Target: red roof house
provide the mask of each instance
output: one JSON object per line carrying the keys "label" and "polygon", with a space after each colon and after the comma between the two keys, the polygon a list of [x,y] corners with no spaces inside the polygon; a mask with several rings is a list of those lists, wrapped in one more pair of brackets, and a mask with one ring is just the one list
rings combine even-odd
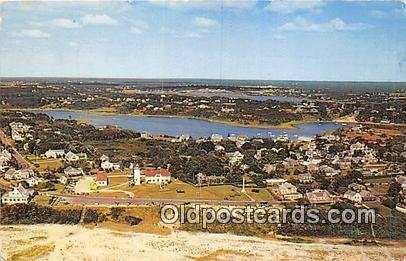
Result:
{"label": "red roof house", "polygon": [[107,186],[108,184],[108,178],[106,173],[104,172],[99,172],[98,174],[97,172],[96,179],[96,184],[99,186]]}
{"label": "red roof house", "polygon": [[153,177],[158,176],[169,177],[171,176],[171,172],[170,174],[169,170],[165,169],[157,169],[155,170],[149,170],[145,172],[145,176],[148,177]]}
{"label": "red roof house", "polygon": [[171,177],[171,173],[166,169],[157,169],[155,170],[149,170],[145,172],[145,179],[146,183],[162,184],[166,184],[170,182]]}

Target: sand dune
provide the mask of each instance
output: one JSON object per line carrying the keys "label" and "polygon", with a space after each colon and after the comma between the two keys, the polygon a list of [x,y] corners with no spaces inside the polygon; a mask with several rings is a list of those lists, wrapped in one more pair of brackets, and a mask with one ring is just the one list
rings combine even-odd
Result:
{"label": "sand dune", "polygon": [[305,244],[290,243],[276,240],[267,240],[254,237],[246,237],[224,234],[217,234],[177,232],[165,236],[139,233],[125,233],[102,229],[90,229],[79,226],[51,225],[35,225],[31,226],[0,226],[0,255],[10,260],[158,260],[179,260],[190,259],[211,260],[215,259],[220,260],[267,260],[271,259],[278,260],[302,260],[331,259],[344,260],[348,259],[355,260],[404,260],[406,253],[405,248],[392,246],[388,247],[374,246],[363,247],[357,246],[326,244],[319,243]]}

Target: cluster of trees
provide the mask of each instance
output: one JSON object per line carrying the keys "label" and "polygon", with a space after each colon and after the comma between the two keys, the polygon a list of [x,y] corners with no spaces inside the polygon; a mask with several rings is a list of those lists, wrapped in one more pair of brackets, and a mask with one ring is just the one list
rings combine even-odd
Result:
{"label": "cluster of trees", "polygon": [[[278,124],[289,121],[302,119],[301,115],[290,113],[286,111],[293,108],[291,103],[271,100],[261,101],[238,99],[233,99],[221,97],[189,97],[177,95],[167,95],[164,99],[160,95],[152,94],[139,94],[134,98],[148,100],[147,104],[135,101],[126,103],[119,109],[120,113],[127,113],[135,111],[146,114],[155,115],[175,115],[224,120],[247,124],[254,122],[265,124]],[[201,108],[198,106],[201,100],[206,100],[209,107]],[[227,106],[235,110],[228,112],[222,112],[222,108]],[[154,107],[161,108],[163,110],[154,110]],[[189,101],[186,103],[182,102],[185,100]],[[153,107],[146,107],[151,104]]]}
{"label": "cluster of trees", "polygon": [[[91,125],[87,124],[80,124],[75,121],[59,119],[55,120],[44,114],[36,114],[28,112],[22,112],[4,111],[0,113],[1,120],[0,127],[4,129],[6,133],[10,133],[9,123],[14,122],[22,122],[28,125],[33,126],[32,131],[33,139],[27,141],[28,147],[28,151],[32,154],[39,155],[44,153],[50,149],[65,149],[65,151],[84,152],[92,155],[96,153],[95,148],[85,144],[86,142],[105,141],[113,141],[123,139],[127,139],[139,138],[141,134],[127,129],[121,129],[114,126],[108,126],[102,129],[98,129]],[[16,142],[16,148],[22,151],[25,142]]]}
{"label": "cluster of trees", "polygon": [[124,208],[120,207],[112,207],[111,210],[110,215],[111,219],[117,222],[123,221],[128,224],[132,226],[137,225],[142,221],[142,219],[134,216],[124,215],[126,211],[125,210]]}
{"label": "cluster of trees", "polygon": [[190,223],[181,224],[179,229],[192,232],[197,232],[222,233],[229,233],[237,235],[248,236],[263,236],[275,233],[277,229],[277,225],[268,223],[260,224],[251,223],[234,224],[230,222],[225,224],[216,221],[208,225],[207,223],[207,228],[203,228],[201,223],[194,224]]}
{"label": "cluster of trees", "polygon": [[[374,224],[362,222],[352,222],[350,225],[342,221],[335,224],[332,224],[328,222],[323,223],[319,222],[314,224],[308,222],[303,224],[295,224],[288,219],[288,222],[278,227],[278,234],[290,236],[314,236],[314,235],[330,237],[332,236],[337,237],[343,237],[357,239],[372,238],[374,237],[384,239],[397,239],[402,240],[406,239],[406,226],[404,226],[405,218],[402,213],[400,213],[392,209],[390,215],[381,215],[377,211],[375,218],[376,223]],[[339,202],[330,207],[333,209],[337,209],[342,211],[346,209],[353,209],[357,214],[357,209],[352,205],[347,203]],[[320,213],[319,217],[327,221],[327,215],[328,209],[323,209]]]}
{"label": "cluster of trees", "polygon": [[50,207],[42,206],[32,203],[28,204],[24,204],[6,205],[1,208],[1,213],[0,224],[4,225],[25,224],[36,224],[40,223],[55,224],[78,224],[80,220],[81,210],[76,209],[62,210],[58,210]]}
{"label": "cluster of trees", "polygon": [[83,221],[85,224],[94,223],[98,223],[102,222],[106,220],[106,216],[102,213],[98,212],[97,210],[91,209],[86,209],[85,212]]}
{"label": "cluster of trees", "polygon": [[406,123],[406,117],[405,110],[406,104],[403,100],[387,102],[383,100],[379,102],[373,103],[366,103],[360,108],[358,108],[359,112],[356,118],[357,121],[366,122],[370,121],[378,123],[384,120],[388,120],[393,123],[402,123],[402,124]]}

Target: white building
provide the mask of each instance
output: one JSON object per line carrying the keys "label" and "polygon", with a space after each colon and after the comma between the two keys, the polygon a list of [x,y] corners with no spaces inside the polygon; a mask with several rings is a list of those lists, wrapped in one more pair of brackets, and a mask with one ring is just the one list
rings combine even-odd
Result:
{"label": "white building", "polygon": [[0,152],[0,161],[5,161],[3,162],[11,160],[12,156],[12,154],[7,150],[2,150],[4,151]]}
{"label": "white building", "polygon": [[145,172],[145,179],[146,183],[161,184],[166,184],[170,182],[171,177],[171,173],[166,169],[158,169],[156,170],[150,170]]}
{"label": "white building", "polygon": [[70,151],[65,155],[65,159],[70,162],[75,162],[79,160],[79,156],[74,153]]}
{"label": "white building", "polygon": [[361,194],[360,194],[357,192],[350,190],[349,190],[344,193],[344,198],[345,198],[353,202],[354,203],[360,203],[362,202],[362,198]]}
{"label": "white building", "polygon": [[45,152],[45,157],[48,158],[53,158],[55,159],[59,157],[63,157],[65,155],[65,151],[61,149],[57,149],[59,150],[49,150]]}
{"label": "white building", "polygon": [[102,162],[109,161],[109,157],[107,155],[103,154],[100,158],[101,163]]}
{"label": "white building", "polygon": [[11,136],[13,140],[18,141],[24,141],[25,138],[24,137],[20,135],[20,133],[14,130],[11,130]]}
{"label": "white building", "polygon": [[272,186],[281,184],[286,182],[286,180],[282,178],[272,178],[270,179],[266,179],[265,181],[267,185]]}
{"label": "white building", "polygon": [[98,173],[96,177],[96,182],[97,186],[107,186],[108,184],[108,178],[106,173],[100,172],[102,173]]}
{"label": "white building", "polygon": [[5,193],[2,197],[2,203],[5,204],[26,204],[29,202],[30,194],[31,194],[29,190],[25,189],[23,186],[19,185],[18,187],[14,187],[12,191]]}
{"label": "white building", "polygon": [[229,157],[229,161],[230,165],[236,165],[236,164],[241,162],[243,159],[244,157],[245,156],[238,151],[234,151],[236,152],[226,153],[227,157]]}
{"label": "white building", "polygon": [[38,185],[40,183],[44,182],[44,179],[37,177],[31,177],[25,180],[28,183],[29,187],[33,187]]}
{"label": "white building", "polygon": [[29,177],[34,175],[34,172],[30,169],[22,169],[18,170],[10,169],[5,174],[4,178],[8,180],[24,180],[29,178]]}
{"label": "white building", "polygon": [[101,168],[104,170],[109,170],[113,169],[113,163],[112,163],[108,161],[105,161],[101,163]]}
{"label": "white building", "polygon": [[140,182],[141,177],[141,173],[139,167],[134,167],[133,170],[133,179],[134,185],[140,185],[141,181]]}
{"label": "white building", "polygon": [[71,166],[68,166],[68,167],[64,169],[64,174],[68,176],[79,176],[84,174],[84,172],[82,168],[75,168]]}
{"label": "white building", "polygon": [[211,137],[211,141],[215,143],[220,142],[224,139],[223,138],[222,135],[218,134],[212,134]]}
{"label": "white building", "polygon": [[101,168],[104,170],[116,170],[120,169],[121,166],[120,163],[112,163],[108,161],[105,161],[101,163]]}
{"label": "white building", "polygon": [[19,132],[28,132],[30,130],[31,126],[23,124],[24,123],[18,122],[13,122],[8,125],[12,128],[10,129],[12,129]]}
{"label": "white building", "polygon": [[290,183],[287,182],[279,185],[278,186],[279,193],[283,196],[284,200],[295,200],[303,198],[303,195],[297,192],[297,190],[296,186],[295,186]]}

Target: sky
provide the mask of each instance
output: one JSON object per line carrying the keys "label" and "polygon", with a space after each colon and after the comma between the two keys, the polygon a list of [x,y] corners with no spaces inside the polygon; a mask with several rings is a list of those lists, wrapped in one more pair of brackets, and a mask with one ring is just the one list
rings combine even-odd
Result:
{"label": "sky", "polygon": [[249,0],[245,1],[222,0],[113,1],[8,1],[0,0],[0,77],[91,77],[114,78],[189,78],[348,81],[406,81],[406,1],[284,1],[280,0],[266,1]]}

